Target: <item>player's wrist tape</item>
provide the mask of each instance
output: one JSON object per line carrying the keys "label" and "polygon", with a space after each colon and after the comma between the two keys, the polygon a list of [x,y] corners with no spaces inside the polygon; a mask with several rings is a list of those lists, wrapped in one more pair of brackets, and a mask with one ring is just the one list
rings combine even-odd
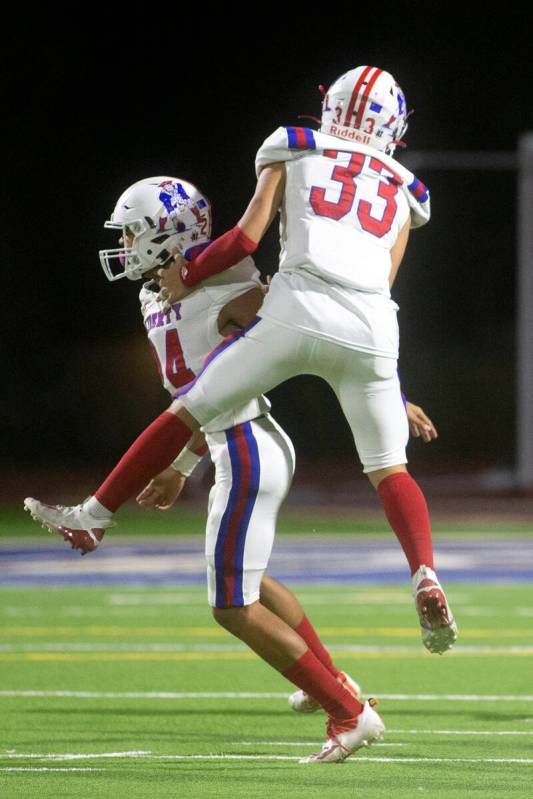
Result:
{"label": "player's wrist tape", "polygon": [[203,457],[205,453],[198,454],[185,447],[175,460],[171,464],[171,468],[180,473],[185,477],[189,477]]}
{"label": "player's wrist tape", "polygon": [[248,255],[255,251],[257,244],[244,233],[238,225],[209,244],[201,253],[196,256],[189,250],[184,255],[186,263],[181,266],[181,278],[184,284],[189,288],[210,277],[219,273],[236,264]]}

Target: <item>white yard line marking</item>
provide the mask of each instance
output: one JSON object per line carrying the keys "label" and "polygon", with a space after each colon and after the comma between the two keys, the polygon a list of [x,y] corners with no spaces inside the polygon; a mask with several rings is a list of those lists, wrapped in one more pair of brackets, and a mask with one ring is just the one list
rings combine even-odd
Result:
{"label": "white yard line marking", "polygon": [[[206,699],[287,699],[288,694],[284,692],[136,692],[100,691],[76,691],[0,690],[0,698],[27,697],[53,698],[122,699],[156,699],[173,700]],[[366,694],[380,699],[394,701],[450,701],[467,702],[490,701],[497,702],[504,701],[533,702],[533,695],[503,695],[487,694],[479,695],[457,694],[388,694],[366,691]]]}
{"label": "white yard line marking", "polygon": [[[356,756],[345,761],[349,765],[355,765],[362,762],[384,764],[392,763],[397,764],[432,764],[436,763],[445,764],[467,763],[496,764],[533,765],[533,759],[478,759],[400,758],[362,757]],[[215,755],[178,755],[176,756],[161,756],[161,760],[188,761],[284,761],[298,762],[301,757],[295,756]],[[105,772],[106,768],[82,767],[69,768],[65,767],[8,767],[0,768],[0,773],[34,773],[53,772],[68,773],[91,772]]]}
{"label": "white yard line marking", "polygon": [[[344,762],[354,764],[361,762],[393,763],[483,763],[500,764],[504,763],[525,764],[533,764],[533,758],[422,758],[397,757],[395,758],[377,757],[356,756]],[[265,755],[252,755],[229,754],[225,755],[162,755],[152,756],[148,759],[161,760],[280,760],[299,761],[299,756]]]}
{"label": "white yard line marking", "polygon": [[206,601],[203,593],[169,593],[153,594],[149,593],[133,594],[112,594],[105,600],[112,605],[121,606],[171,605],[201,605],[205,607]]}
{"label": "white yard line marking", "polygon": [[435,730],[419,729],[415,730],[391,729],[387,729],[387,733],[394,734],[424,734],[447,735],[473,735],[492,736],[533,735],[533,731],[499,730],[498,731],[492,730]]}
{"label": "white yard line marking", "polygon": [[7,767],[5,768],[0,768],[0,772],[60,772],[64,773],[77,772],[90,772],[105,771],[105,768],[97,768],[85,767],[65,768],[43,767]]}
{"label": "white yard line marking", "polygon": [[[97,759],[102,757],[119,758],[127,754],[132,758],[150,761],[181,761],[194,760],[217,761],[299,761],[299,756],[280,755],[242,754],[193,754],[187,755],[175,754],[157,755],[150,753],[135,753],[103,753],[99,754],[43,756],[43,758],[51,757],[75,759],[84,758],[93,758]],[[380,763],[449,763],[512,764],[533,765],[533,758],[445,758],[423,757],[404,757],[356,756],[346,762],[353,763],[361,762]],[[0,768],[0,771],[94,771],[105,769],[84,768],[17,767]],[[41,757],[37,755],[21,755],[21,757]]]}
{"label": "white yard line marking", "polygon": [[[533,702],[533,695],[504,695],[486,694],[480,695],[458,694],[393,694],[375,693],[375,697],[385,700],[398,701],[462,701],[467,702],[490,701],[512,701]],[[369,695],[373,696],[372,692],[365,692]]]}
{"label": "white yard line marking", "polygon": [[220,698],[229,699],[287,699],[288,694],[284,692],[177,692],[122,692],[74,691],[0,691],[0,697],[32,697],[53,698],[57,697],[99,699],[115,698],[136,699],[173,699],[177,700],[190,699],[216,699]]}
{"label": "white yard line marking", "polygon": [[9,753],[5,755],[0,754],[0,758],[13,759],[34,759],[60,761],[88,759],[113,758],[137,758],[152,755],[152,751],[140,751],[115,752],[97,753],[69,754],[71,753],[64,754],[24,753]]}

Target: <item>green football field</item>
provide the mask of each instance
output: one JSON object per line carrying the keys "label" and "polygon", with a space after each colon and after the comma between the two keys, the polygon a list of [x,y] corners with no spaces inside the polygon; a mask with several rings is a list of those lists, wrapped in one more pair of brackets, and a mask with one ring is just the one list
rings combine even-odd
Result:
{"label": "green football field", "polygon": [[360,682],[366,695],[376,695],[387,730],[384,742],[357,753],[341,765],[300,765],[297,758],[320,748],[325,729],[323,714],[299,716],[287,708],[288,683],[212,622],[201,588],[30,588],[1,590],[0,797],[242,797],[406,797],[530,797],[533,793],[533,630],[533,605],[530,586],[453,584],[447,593],[461,627],[457,650],[442,657],[429,655],[420,645],[417,622],[407,585],[386,587],[297,586],[298,594],[338,664]]}

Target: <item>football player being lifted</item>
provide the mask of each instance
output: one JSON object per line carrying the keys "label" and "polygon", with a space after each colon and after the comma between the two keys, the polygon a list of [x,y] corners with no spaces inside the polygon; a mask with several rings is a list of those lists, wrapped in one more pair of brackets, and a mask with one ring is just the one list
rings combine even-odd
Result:
{"label": "football player being lifted", "polygon": [[[167,467],[200,427],[297,374],[314,374],[326,380],[334,390],[351,429],[358,455],[409,561],[423,642],[430,651],[442,653],[451,647],[457,636],[456,624],[434,570],[429,516],[424,496],[406,468],[407,419],[397,372],[398,344],[397,307],[389,295],[412,229],[429,221],[429,194],[424,184],[392,157],[408,125],[404,95],[390,73],[367,65],[349,71],[336,80],[324,97],[320,131],[282,126],[266,139],[256,155],[257,187],[238,225],[202,249],[194,247],[175,260],[180,269],[159,269],[159,283],[169,306],[203,281],[235,265],[254,251],[279,210],[281,247],[279,270],[255,320],[236,333],[208,359],[193,381],[175,394],[175,401],[136,440],[92,498],[93,519],[80,518],[73,528],[82,533],[107,528],[106,519],[130,497],[138,494],[152,477]],[[328,714],[327,739],[322,751],[303,762],[337,762],[381,736],[385,725],[372,706],[345,691],[331,702],[336,689],[308,648],[290,663],[277,666],[287,678],[320,703]],[[214,612],[227,617],[223,625],[239,636],[261,604],[255,601],[244,609],[234,606]]]}

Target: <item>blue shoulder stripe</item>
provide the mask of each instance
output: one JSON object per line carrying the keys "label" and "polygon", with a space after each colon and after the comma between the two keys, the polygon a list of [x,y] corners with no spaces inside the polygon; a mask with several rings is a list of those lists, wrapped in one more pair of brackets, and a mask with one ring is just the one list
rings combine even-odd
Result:
{"label": "blue shoulder stripe", "polygon": [[295,127],[287,126],[286,128],[289,148],[302,150],[309,149],[316,150],[316,144],[313,130],[308,128]]}

